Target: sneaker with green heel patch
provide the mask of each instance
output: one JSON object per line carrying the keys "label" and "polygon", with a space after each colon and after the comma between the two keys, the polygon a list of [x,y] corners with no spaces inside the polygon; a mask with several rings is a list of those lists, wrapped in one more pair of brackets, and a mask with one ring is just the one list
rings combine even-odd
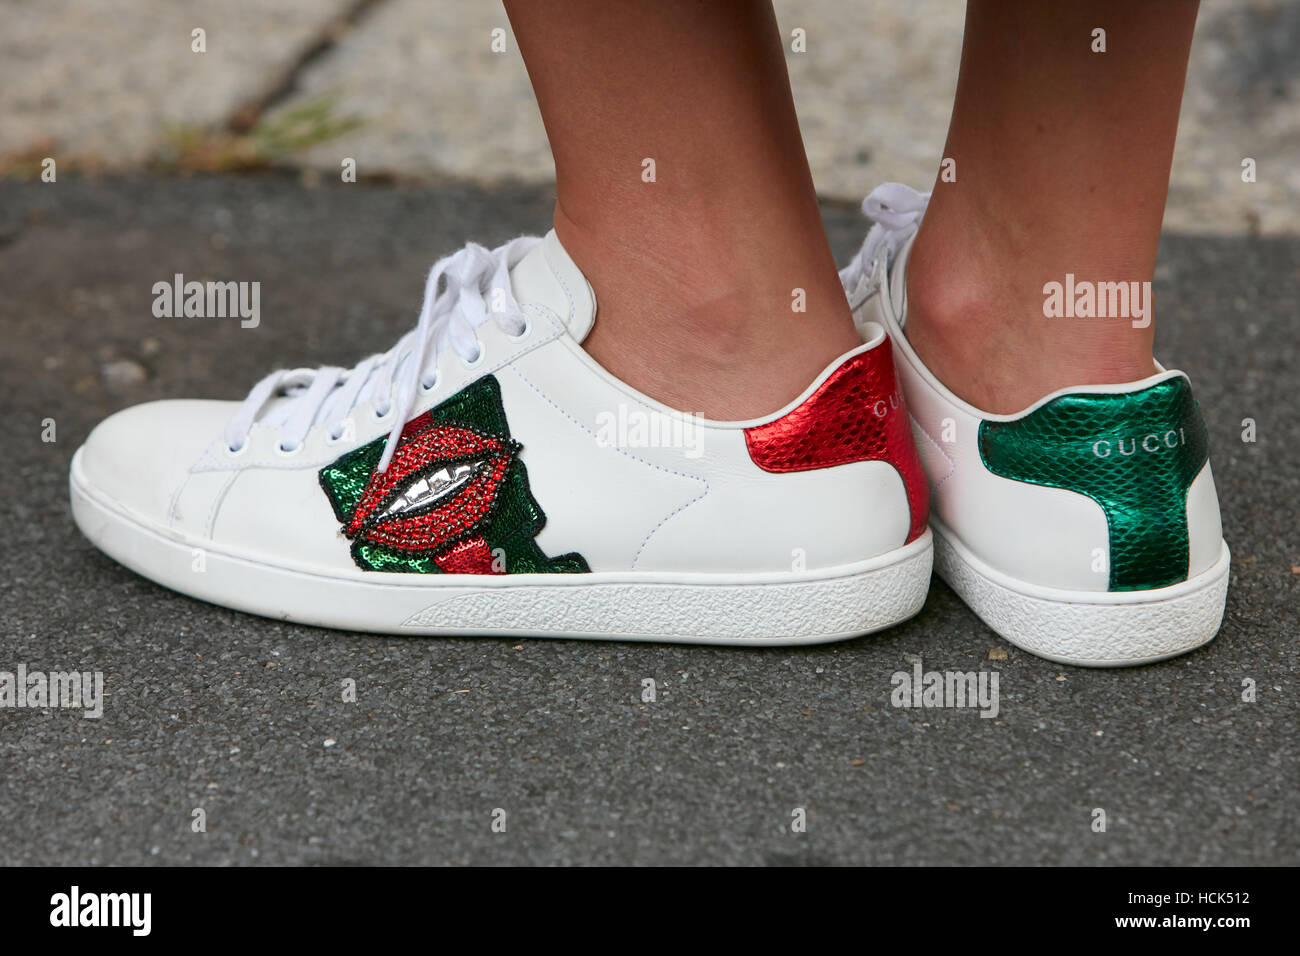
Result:
{"label": "sneaker with green heel patch", "polygon": [[868,196],[863,208],[876,223],[856,260],[841,274],[857,322],[883,324],[894,341],[899,377],[930,486],[930,524],[935,538],[935,570],[989,627],[1017,646],[1053,661],[1084,666],[1121,666],[1151,662],[1187,652],[1212,640],[1222,622],[1229,577],[1229,551],[1223,540],[1218,502],[1208,457],[1207,431],[1185,373],[1163,369],[1141,381],[1112,385],[1068,387],[1049,394],[1022,412],[1005,416],[986,413],[961,400],[940,382],[913,351],[906,338],[906,262],[928,196],[888,183]]}

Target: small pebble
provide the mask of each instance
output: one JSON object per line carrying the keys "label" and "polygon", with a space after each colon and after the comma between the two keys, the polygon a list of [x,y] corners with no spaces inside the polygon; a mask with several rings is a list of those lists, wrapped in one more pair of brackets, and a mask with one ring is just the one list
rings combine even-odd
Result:
{"label": "small pebble", "polygon": [[147,377],[147,373],[144,367],[139,363],[129,359],[117,359],[105,363],[101,368],[101,374],[107,387],[111,389],[127,389],[143,383]]}

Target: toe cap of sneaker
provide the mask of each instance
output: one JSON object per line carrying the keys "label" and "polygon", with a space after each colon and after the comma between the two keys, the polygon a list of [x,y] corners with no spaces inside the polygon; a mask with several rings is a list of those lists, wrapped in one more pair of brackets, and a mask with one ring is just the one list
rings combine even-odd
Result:
{"label": "toe cap of sneaker", "polygon": [[190,475],[192,467],[208,449],[214,446],[237,404],[228,402],[189,400],[149,402],[115,413],[93,429],[80,450],[74,476],[94,492],[149,521],[166,524],[171,501]]}

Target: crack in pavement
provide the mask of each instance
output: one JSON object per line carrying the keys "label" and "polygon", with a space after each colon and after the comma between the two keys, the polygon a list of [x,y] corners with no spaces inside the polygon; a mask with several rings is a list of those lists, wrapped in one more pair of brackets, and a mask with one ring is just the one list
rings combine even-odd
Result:
{"label": "crack in pavement", "polygon": [[264,115],[276,106],[290,98],[297,89],[300,77],[310,65],[336,47],[338,43],[387,0],[356,0],[348,11],[326,22],[321,28],[315,40],[306,45],[292,63],[288,65],[262,93],[248,100],[234,110],[223,125],[229,132],[240,134],[250,131]]}

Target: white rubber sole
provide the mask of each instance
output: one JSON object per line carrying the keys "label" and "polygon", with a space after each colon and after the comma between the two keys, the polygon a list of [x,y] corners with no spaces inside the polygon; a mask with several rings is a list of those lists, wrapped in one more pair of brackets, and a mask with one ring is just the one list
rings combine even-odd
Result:
{"label": "white rubber sole", "polygon": [[1231,556],[1225,542],[1214,566],[1185,582],[1165,588],[1126,592],[1073,591],[1045,588],[1005,576],[974,556],[936,519],[930,518],[935,537],[935,570],[989,627],[1016,646],[1051,661],[1079,666],[1112,667],[1145,664],[1180,655],[1210,642],[1218,631],[1224,614]]}
{"label": "white rubber sole", "polygon": [[[219,545],[144,521],[90,486],[82,475],[77,453],[69,477],[75,523],[93,544],[128,568],[175,591],[216,604],[267,617],[330,628],[404,635],[477,635],[579,638],[754,646],[809,644],[845,639],[883,629],[914,616],[926,601],[934,551],[930,531],[902,548],[852,565],[801,572],[738,574],[612,572],[486,576],[400,574],[286,567],[221,549]],[[195,571],[195,548],[203,552],[203,571]]]}

